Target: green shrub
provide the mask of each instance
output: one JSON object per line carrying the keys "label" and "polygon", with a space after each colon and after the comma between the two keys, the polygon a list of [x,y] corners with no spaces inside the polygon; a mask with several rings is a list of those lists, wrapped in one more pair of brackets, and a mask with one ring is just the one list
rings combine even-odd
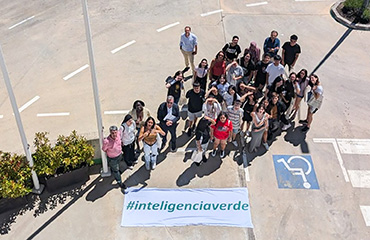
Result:
{"label": "green shrub", "polygon": [[31,169],[25,156],[21,155],[13,154],[5,152],[0,151],[0,198],[14,198],[21,197],[26,195],[32,191]]}
{"label": "green shrub", "polygon": [[92,145],[88,144],[85,137],[78,135],[76,131],[74,131],[68,136],[60,135],[57,139],[55,146],[51,146],[49,139],[47,137],[47,132],[36,133],[35,140],[34,139],[35,153],[33,154],[34,164],[34,168],[37,174],[40,175],[52,176],[58,174],[65,173],[83,166],[90,165],[94,163],[93,161],[94,149]]}
{"label": "green shrub", "polygon": [[[345,0],[344,3],[344,7],[346,11],[350,11],[355,15],[361,9],[363,2],[363,0]],[[361,17],[361,18],[363,21],[364,22],[369,22],[370,20],[370,4],[364,11]]]}

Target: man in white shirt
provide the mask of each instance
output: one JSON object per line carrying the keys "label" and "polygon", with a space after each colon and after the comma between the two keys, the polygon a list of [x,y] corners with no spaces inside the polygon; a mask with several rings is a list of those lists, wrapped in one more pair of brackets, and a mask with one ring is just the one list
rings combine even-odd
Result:
{"label": "man in white shirt", "polygon": [[274,62],[271,63],[267,66],[266,71],[267,72],[266,77],[266,84],[267,86],[271,86],[276,77],[280,76],[282,77],[285,72],[284,67],[280,62],[281,62],[281,58],[279,55],[275,55],[274,58]]}

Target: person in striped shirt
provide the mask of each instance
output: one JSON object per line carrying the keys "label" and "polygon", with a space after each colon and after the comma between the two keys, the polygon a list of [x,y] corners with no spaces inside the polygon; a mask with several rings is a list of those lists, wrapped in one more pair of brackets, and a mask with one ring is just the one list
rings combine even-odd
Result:
{"label": "person in striped shirt", "polygon": [[242,104],[240,100],[235,100],[233,105],[227,107],[227,113],[229,117],[229,119],[232,123],[233,127],[232,139],[232,143],[236,146],[237,146],[236,135],[240,132],[240,128],[244,111],[241,107],[241,103]]}

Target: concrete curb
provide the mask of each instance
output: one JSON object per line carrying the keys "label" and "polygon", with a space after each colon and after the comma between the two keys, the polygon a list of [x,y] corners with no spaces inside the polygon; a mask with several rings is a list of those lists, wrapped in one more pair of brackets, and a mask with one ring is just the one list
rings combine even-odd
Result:
{"label": "concrete curb", "polygon": [[344,1],[339,1],[332,5],[330,12],[332,17],[338,22],[343,25],[347,27],[352,29],[359,30],[370,31],[370,24],[359,24],[361,23],[355,24],[353,23],[347,19],[341,16],[337,10],[337,7]]}

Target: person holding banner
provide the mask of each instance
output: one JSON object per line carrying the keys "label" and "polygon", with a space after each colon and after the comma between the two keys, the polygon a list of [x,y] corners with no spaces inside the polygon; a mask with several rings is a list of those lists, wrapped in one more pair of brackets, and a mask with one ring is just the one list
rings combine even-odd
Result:
{"label": "person holding banner", "polygon": [[205,157],[205,153],[207,149],[210,137],[210,126],[212,126],[216,124],[215,120],[209,117],[205,116],[204,117],[200,119],[195,131],[197,150],[193,152],[192,159],[198,167],[199,165],[200,167],[201,162],[207,162],[207,158]]}
{"label": "person holding banner", "polygon": [[164,137],[165,133],[159,126],[155,124],[155,121],[153,117],[148,117],[148,118],[145,122],[143,127],[141,127],[139,135],[139,141],[143,140],[143,145],[145,162],[145,166],[148,171],[151,169],[154,170],[156,166],[157,157],[158,153],[158,148],[159,148],[157,139],[159,138],[158,134],[162,135]]}
{"label": "person holding banner", "polygon": [[232,139],[232,133],[233,127],[232,122],[228,119],[228,115],[224,112],[221,112],[218,116],[215,125],[211,126],[211,138],[214,138],[214,143],[213,147],[212,156],[215,157],[217,153],[217,148],[219,144],[221,149],[220,157],[222,158],[225,157],[225,150],[227,143],[228,139],[230,143]]}

